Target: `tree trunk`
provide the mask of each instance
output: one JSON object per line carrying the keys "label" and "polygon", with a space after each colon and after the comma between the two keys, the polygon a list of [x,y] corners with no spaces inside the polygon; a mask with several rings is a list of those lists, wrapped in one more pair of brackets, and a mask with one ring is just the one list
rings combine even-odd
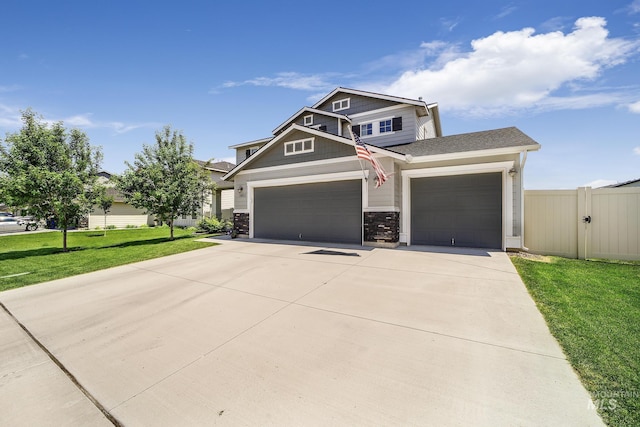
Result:
{"label": "tree trunk", "polygon": [[67,229],[66,224],[63,228],[63,252],[68,252],[67,245]]}
{"label": "tree trunk", "polygon": [[171,219],[169,223],[170,225],[170,240],[174,240],[174,221],[172,220]]}

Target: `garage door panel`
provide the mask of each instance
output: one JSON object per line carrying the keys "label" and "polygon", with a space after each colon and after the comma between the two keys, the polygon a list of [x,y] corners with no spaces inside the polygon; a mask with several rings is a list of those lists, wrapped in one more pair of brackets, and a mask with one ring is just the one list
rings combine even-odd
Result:
{"label": "garage door panel", "polygon": [[259,238],[355,243],[361,243],[362,218],[361,195],[361,181],[354,180],[325,183],[319,183],[263,188],[255,188],[254,193],[254,236]]}
{"label": "garage door panel", "polygon": [[411,239],[413,244],[480,247],[487,248],[502,248],[502,173],[470,174],[469,175],[417,178],[411,179]]}

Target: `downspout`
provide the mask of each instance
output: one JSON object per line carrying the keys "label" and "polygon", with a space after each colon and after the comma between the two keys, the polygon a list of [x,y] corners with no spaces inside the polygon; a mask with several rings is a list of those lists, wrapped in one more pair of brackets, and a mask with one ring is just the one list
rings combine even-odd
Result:
{"label": "downspout", "polygon": [[523,150],[520,167],[520,174],[521,208],[520,206],[521,212],[521,223],[520,221],[521,230],[520,232],[522,241],[521,244],[523,250],[528,251],[528,249],[525,245],[525,226],[524,222],[525,214],[524,208],[525,210],[524,202],[525,198],[524,189],[524,168],[526,163],[528,151],[527,150]]}

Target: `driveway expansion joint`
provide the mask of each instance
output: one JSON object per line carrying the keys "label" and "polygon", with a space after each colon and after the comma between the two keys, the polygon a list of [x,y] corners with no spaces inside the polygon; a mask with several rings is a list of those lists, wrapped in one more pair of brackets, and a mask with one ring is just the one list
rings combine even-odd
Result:
{"label": "driveway expansion joint", "polygon": [[107,419],[116,427],[121,427],[124,425],[115,417],[88,391],[64,365],[61,361],[46,348],[29,330],[26,326],[22,324],[4,304],[0,300],[0,306],[10,317],[24,332],[49,358],[64,374]]}

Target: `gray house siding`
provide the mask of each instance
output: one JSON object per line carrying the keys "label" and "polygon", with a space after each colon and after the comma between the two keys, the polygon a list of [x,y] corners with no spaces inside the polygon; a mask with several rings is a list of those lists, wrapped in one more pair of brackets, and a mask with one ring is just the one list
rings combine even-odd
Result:
{"label": "gray house siding", "polygon": [[379,135],[375,135],[375,130],[373,136],[361,136],[363,142],[381,147],[414,142],[417,131],[418,122],[414,107],[408,106],[406,108],[396,109],[389,111],[385,111],[374,113],[370,115],[359,117],[353,119],[352,125],[356,125],[373,122],[373,128],[379,126],[379,120],[384,119],[398,117],[402,117],[402,130],[386,133]]}
{"label": "gray house siding", "polygon": [[[355,156],[355,151],[352,146],[335,141],[299,131],[294,131],[278,142],[261,155],[259,159],[249,165],[246,170],[265,167],[279,166],[304,162],[323,160],[338,157],[344,157],[350,155]],[[284,153],[284,147],[285,143],[298,140],[308,139],[314,138],[314,152],[286,155]]]}
{"label": "gray house siding", "polygon": [[296,177],[355,171],[360,171],[360,166],[355,154],[345,159],[339,159],[347,161],[338,161],[335,163],[320,165],[315,165],[254,172],[247,170],[233,177],[236,190],[241,187],[246,190],[241,193],[236,191],[235,196],[234,209],[248,209],[247,202],[247,182]]}
{"label": "gray house siding", "polygon": [[[295,119],[293,123],[304,126],[304,117],[308,115],[313,115],[313,123],[310,127],[317,129],[321,126],[325,126],[327,128],[323,131],[336,135],[338,134],[338,119],[334,117],[330,117],[319,114],[308,113],[304,113]],[[285,128],[280,133],[284,132]]]}
{"label": "gray house siding", "polygon": [[338,113],[349,115],[356,114],[388,107],[399,104],[396,102],[385,100],[366,97],[357,95],[342,93],[338,93],[322,104],[318,107],[316,109],[333,112],[333,102],[336,101],[348,98],[350,99],[350,108],[336,112]]}
{"label": "gray house siding", "polygon": [[[387,208],[394,205],[395,197],[394,192],[396,179],[402,179],[395,175],[396,174],[390,176],[386,182],[380,188],[375,188],[375,179],[376,175],[372,167],[369,162],[363,162],[363,165],[370,171],[368,182],[369,208],[374,209],[381,207]],[[379,161],[383,168],[388,174],[394,171],[394,163],[392,158],[378,158]]]}

